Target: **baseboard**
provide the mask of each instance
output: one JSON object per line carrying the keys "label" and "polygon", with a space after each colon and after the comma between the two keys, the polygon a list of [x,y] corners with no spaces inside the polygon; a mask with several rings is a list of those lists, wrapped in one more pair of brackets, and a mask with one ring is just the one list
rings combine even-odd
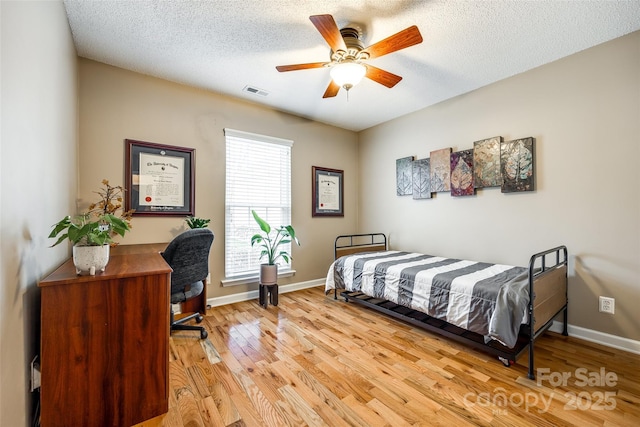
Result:
{"label": "baseboard", "polygon": [[[245,301],[255,299],[257,300],[259,296],[257,289],[252,291],[244,292],[226,296],[210,298],[207,299],[207,304],[212,307],[220,306]],[[280,294],[314,287],[324,285],[325,278],[285,285],[279,285],[278,292]]]}
{"label": "baseboard", "polygon": [[[633,340],[626,338],[576,326],[569,324],[567,329],[570,336],[576,337],[587,341],[630,352],[636,354],[640,354],[640,341]],[[558,333],[562,333],[564,323],[559,321],[554,321],[549,330]]]}

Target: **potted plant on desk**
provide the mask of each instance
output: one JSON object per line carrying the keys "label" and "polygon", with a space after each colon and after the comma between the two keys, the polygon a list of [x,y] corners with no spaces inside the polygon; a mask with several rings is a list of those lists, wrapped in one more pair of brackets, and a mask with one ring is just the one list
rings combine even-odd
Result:
{"label": "potted plant on desk", "polygon": [[262,248],[261,253],[261,259],[266,258],[267,263],[261,264],[260,275],[260,284],[267,285],[272,285],[277,283],[277,271],[278,267],[277,262],[281,257],[287,264],[292,257],[286,250],[282,250],[280,246],[292,242],[292,241],[299,245],[300,244],[291,225],[281,226],[277,228],[273,228],[252,209],[252,214],[255,220],[261,229],[261,233],[253,235],[251,239],[251,246],[258,244]]}
{"label": "potted plant on desk", "polygon": [[125,190],[120,186],[111,186],[106,178],[102,182],[104,188],[97,192],[100,196],[100,201],[90,204],[88,211],[72,217],[68,215],[54,225],[49,237],[58,239],[52,246],[53,247],[68,239],[73,245],[73,259],[77,274],[94,274],[98,271],[104,271],[109,259],[109,251],[111,244],[115,245],[113,238],[117,235],[124,236],[126,232],[130,230],[130,221],[133,211],[127,211],[118,216],[118,211],[122,210],[122,194]]}

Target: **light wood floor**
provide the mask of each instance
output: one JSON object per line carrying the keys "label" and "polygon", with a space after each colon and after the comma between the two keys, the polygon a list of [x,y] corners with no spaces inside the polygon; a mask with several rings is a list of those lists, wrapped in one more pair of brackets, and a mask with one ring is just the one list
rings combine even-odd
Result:
{"label": "light wood floor", "polygon": [[209,309],[203,323],[209,331],[209,339],[197,340],[197,333],[174,333],[171,339],[170,370],[170,407],[168,413],[138,426],[392,426],[460,426],[464,425],[545,426],[636,426],[640,425],[640,356],[550,332],[541,337],[536,347],[536,367],[549,370],[534,381],[527,379],[527,357],[523,356],[516,365],[506,368],[496,359],[359,306],[324,295],[321,287],[280,295],[280,306],[265,309],[250,301]]}

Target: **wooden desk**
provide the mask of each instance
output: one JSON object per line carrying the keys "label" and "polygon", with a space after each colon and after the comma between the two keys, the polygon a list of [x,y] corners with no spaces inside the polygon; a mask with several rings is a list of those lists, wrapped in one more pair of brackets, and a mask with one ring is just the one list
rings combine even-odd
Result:
{"label": "wooden desk", "polygon": [[[130,254],[153,253],[162,253],[168,244],[169,243],[151,243],[147,244],[119,245],[111,248],[111,254],[114,255]],[[204,290],[200,295],[180,305],[181,314],[175,316],[177,319],[188,314],[197,312],[204,316],[206,315],[207,305],[207,282],[205,279],[204,284]]]}
{"label": "wooden desk", "polygon": [[169,243],[158,243],[138,244],[128,245],[120,244],[114,247],[110,248],[111,255],[128,255],[150,253],[162,253],[168,244]]}
{"label": "wooden desk", "polygon": [[77,425],[92,426],[129,426],[168,412],[169,309],[170,305],[170,268],[158,252],[112,255],[105,271],[94,276],[77,276],[72,261],[68,261],[38,284],[41,289],[41,425],[45,427]]}

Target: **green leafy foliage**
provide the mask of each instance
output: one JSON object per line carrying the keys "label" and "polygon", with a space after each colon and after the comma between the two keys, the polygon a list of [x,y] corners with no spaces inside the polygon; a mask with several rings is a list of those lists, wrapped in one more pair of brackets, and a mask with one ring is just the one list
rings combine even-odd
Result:
{"label": "green leafy foliage", "polygon": [[300,245],[299,241],[292,226],[290,225],[273,228],[252,209],[252,214],[255,220],[261,229],[261,233],[256,234],[251,237],[251,246],[259,245],[261,248],[261,259],[266,257],[268,265],[274,265],[280,257],[288,264],[292,258],[286,250],[280,250],[281,245],[293,242]]}
{"label": "green leafy foliage", "polygon": [[134,210],[124,212],[122,205],[124,189],[120,186],[111,186],[108,180],[104,179],[101,184],[105,187],[96,192],[100,197],[98,202],[90,204],[88,211],[74,217],[66,216],[57,223],[53,225],[53,229],[48,237],[57,239],[52,247],[57,245],[68,239],[73,245],[98,246],[114,243],[113,238],[117,235],[124,236],[131,228],[130,221]]}
{"label": "green leafy foliage", "polygon": [[196,217],[187,217],[185,220],[187,224],[190,229],[202,228],[206,228],[211,220],[209,219],[200,218]]}
{"label": "green leafy foliage", "polygon": [[75,245],[101,246],[101,245],[113,243],[113,236],[116,234],[124,237],[125,232],[130,230],[128,223],[112,214],[101,215],[98,219],[91,220],[91,215],[87,213],[73,217],[67,216],[57,223],[48,237],[58,239],[51,247],[55,246],[67,239]]}

